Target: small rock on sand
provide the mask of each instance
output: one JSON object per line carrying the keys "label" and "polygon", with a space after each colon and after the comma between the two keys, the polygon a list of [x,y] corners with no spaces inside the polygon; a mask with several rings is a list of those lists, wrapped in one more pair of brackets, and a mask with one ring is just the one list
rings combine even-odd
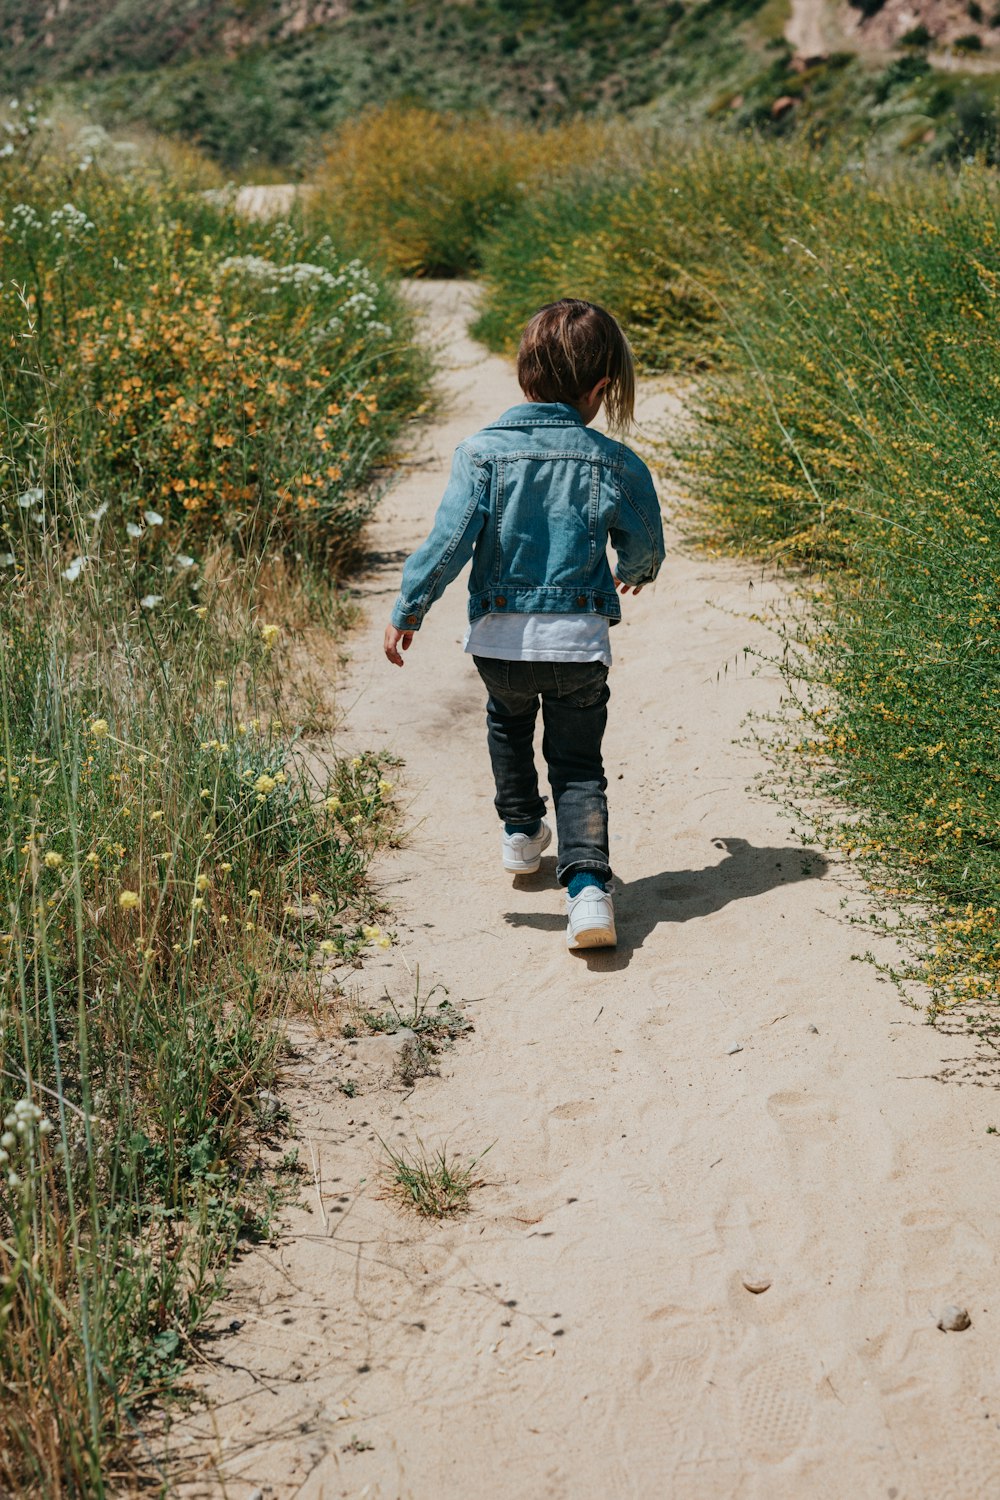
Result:
{"label": "small rock on sand", "polygon": [[937,1320],[937,1327],[943,1331],[963,1331],[971,1327],[971,1319],[968,1312],[965,1308],[952,1304],[944,1307]]}
{"label": "small rock on sand", "polygon": [[257,1090],[258,1107],[262,1118],[269,1121],[275,1119],[282,1111],[282,1101],[276,1094],[264,1089]]}
{"label": "small rock on sand", "polygon": [[738,1043],[733,1043],[726,1048],[727,1055],[732,1055],[741,1052],[743,1049],[742,1044]]}
{"label": "small rock on sand", "polygon": [[771,1287],[772,1279],[766,1271],[755,1269],[743,1274],[741,1278],[743,1287],[748,1291],[756,1295],[763,1293]]}

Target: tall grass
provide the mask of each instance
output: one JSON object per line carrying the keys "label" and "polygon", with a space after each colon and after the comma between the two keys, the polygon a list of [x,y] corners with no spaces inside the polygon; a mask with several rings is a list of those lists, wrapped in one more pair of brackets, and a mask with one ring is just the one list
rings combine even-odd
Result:
{"label": "tall grass", "polygon": [[53,159],[44,139],[28,127],[16,153],[0,161],[1,320],[17,333],[0,351],[8,426],[0,483],[34,489],[44,480],[49,505],[58,508],[60,487],[109,507],[109,525],[142,524],[142,512],[153,507],[167,524],[146,542],[160,542],[180,526],[188,539],[221,536],[244,551],[262,535],[338,557],[348,550],[369,511],[363,492],[371,468],[385,456],[403,416],[417,405],[425,371],[412,346],[410,319],[393,289],[358,260],[342,254],[321,224],[308,233],[298,218],[266,224],[246,224],[232,210],[231,195],[187,190],[106,142]]}
{"label": "tall grass", "polygon": [[385,284],[293,225],[246,229],[225,208],[126,165],[48,155],[29,121],[0,165],[0,416],[5,431],[0,464],[0,745],[0,1118],[0,1492],[96,1497],[126,1489],[135,1410],[174,1381],[238,1237],[266,1232],[271,1186],[255,1163],[288,1007],[315,996],[326,964],[353,958],[379,936],[365,869],[391,824],[391,786],[378,759],[309,756],[303,730],[316,708],[296,679],[293,641],[321,620],[335,630],[345,612],[324,573],[295,563],[295,550],[318,562],[347,555],[371,500],[364,481],[423,386],[404,315]]}
{"label": "tall grass", "polygon": [[795,661],[804,727],[793,748],[810,768],[812,787],[852,807],[850,827],[830,834],[882,870],[880,883],[892,902],[919,911],[920,977],[932,985],[936,1003],[996,994],[1000,957],[996,918],[1000,905],[1000,768],[995,735],[1000,477],[995,450],[1000,221],[995,173],[972,164],[958,174],[918,171],[869,176],[837,158],[751,143],[676,150],[637,182],[539,194],[497,231],[485,254],[487,298],[479,330],[499,347],[509,347],[531,307],[564,292],[600,298],[623,316],[647,366],[703,370],[675,445],[702,536],[716,544],[779,557],[824,573],[817,616]]}
{"label": "tall grass", "polygon": [[341,126],[328,142],[322,166],[313,180],[315,210],[342,241],[381,258],[393,269],[412,275],[448,276],[468,274],[479,268],[485,239],[493,229],[506,223],[522,203],[531,199],[552,176],[585,170],[594,160],[602,161],[602,171],[627,171],[639,138],[626,127],[584,120],[537,129],[483,115],[470,117],[401,104],[367,112]]}

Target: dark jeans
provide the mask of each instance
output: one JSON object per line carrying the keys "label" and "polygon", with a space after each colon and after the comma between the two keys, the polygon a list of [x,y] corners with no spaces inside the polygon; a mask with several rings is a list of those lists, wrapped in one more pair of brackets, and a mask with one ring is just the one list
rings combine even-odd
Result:
{"label": "dark jeans", "polygon": [[609,699],[608,668],[600,662],[577,663],[509,661],[475,657],[475,664],[489,692],[487,708],[488,743],[496,785],[495,807],[505,823],[530,825],[544,814],[545,802],[540,795],[533,750],[533,737],[540,699],[544,729],[542,749],[548,772],[558,827],[557,879],[565,886],[574,874],[589,871],[605,882],[610,879],[606,787],[601,750]]}

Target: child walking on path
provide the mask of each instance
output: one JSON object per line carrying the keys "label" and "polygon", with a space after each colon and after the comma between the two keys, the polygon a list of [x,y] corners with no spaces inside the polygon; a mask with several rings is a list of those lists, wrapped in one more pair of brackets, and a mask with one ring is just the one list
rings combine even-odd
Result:
{"label": "child walking on path", "polygon": [[[607,718],[610,627],[622,617],[617,593],[637,592],[656,577],[665,555],[659,505],[648,469],[624,443],[588,429],[603,405],[613,430],[626,431],[633,418],[635,379],[631,349],[619,325],[606,310],[587,302],[568,298],[541,309],[523,330],[516,370],[525,400],[457,447],[449,483],[426,541],[409,557],[383,645],[388,660],[399,667],[429,608],[472,558],[466,651],[471,653],[487,690],[487,736],[502,821],[502,867],[512,874],[534,874],[551,840],[532,745],[540,703],[545,756],[558,830],[557,879],[567,889],[568,947],[614,946],[616,940],[609,857],[606,787],[601,748]],[[614,573],[606,556],[609,540],[617,558]]]}

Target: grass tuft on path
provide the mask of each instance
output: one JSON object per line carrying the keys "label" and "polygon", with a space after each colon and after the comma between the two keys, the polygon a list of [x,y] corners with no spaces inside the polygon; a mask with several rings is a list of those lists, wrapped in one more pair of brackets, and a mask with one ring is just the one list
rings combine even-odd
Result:
{"label": "grass tuft on path", "polygon": [[468,1161],[458,1158],[444,1147],[429,1152],[419,1141],[415,1149],[396,1150],[382,1142],[385,1155],[382,1174],[386,1195],[421,1216],[439,1219],[454,1217],[468,1211],[473,1190],[483,1185],[484,1179],[476,1175],[476,1169],[486,1152]]}

